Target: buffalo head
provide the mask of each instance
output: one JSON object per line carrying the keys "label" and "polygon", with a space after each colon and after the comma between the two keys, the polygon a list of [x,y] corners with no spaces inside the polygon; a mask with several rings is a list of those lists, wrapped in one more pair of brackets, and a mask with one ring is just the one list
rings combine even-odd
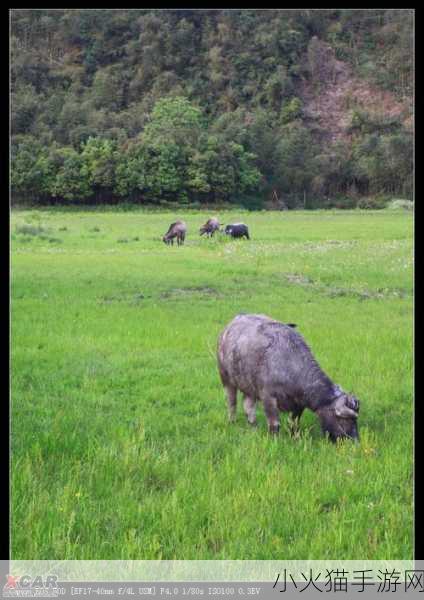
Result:
{"label": "buffalo head", "polygon": [[320,419],[322,429],[324,434],[328,433],[330,440],[334,442],[338,439],[348,438],[358,442],[359,440],[357,421],[359,412],[359,402],[355,396],[345,393],[337,386],[337,394],[331,403],[326,405],[321,408],[318,408],[317,413]]}

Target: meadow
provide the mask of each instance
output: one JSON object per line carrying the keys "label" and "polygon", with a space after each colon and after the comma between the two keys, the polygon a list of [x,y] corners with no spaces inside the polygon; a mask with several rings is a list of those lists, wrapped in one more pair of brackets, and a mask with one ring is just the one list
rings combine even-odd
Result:
{"label": "meadow", "polygon": [[[176,212],[46,208],[34,210],[11,210],[11,552],[14,559],[410,559],[413,554],[413,464],[412,215],[404,211],[323,211],[261,212],[225,211],[217,213],[222,223],[246,221],[252,240],[200,239],[198,229],[214,212],[196,211]],[[289,436],[287,416],[281,415],[281,433],[277,438],[268,435],[262,407],[258,406],[258,428],[249,428],[239,401],[236,423],[228,423],[225,395],[218,376],[215,353],[218,333],[239,312],[263,313],[282,321],[296,323],[327,375],[360,399],[359,444],[326,442],[314,414],[305,410],[297,437]],[[184,247],[166,246],[160,239],[176,216],[187,221],[188,233]]]}

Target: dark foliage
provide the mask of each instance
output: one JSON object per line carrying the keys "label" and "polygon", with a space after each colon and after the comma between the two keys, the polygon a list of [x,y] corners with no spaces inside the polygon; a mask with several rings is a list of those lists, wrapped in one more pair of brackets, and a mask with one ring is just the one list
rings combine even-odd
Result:
{"label": "dark foliage", "polygon": [[190,203],[238,202],[255,209],[273,203],[277,206],[324,206],[333,198],[343,196],[355,199],[381,194],[412,196],[412,134],[403,114],[370,114],[362,107],[345,108],[352,117],[344,135],[328,143],[325,129],[307,112],[305,90],[319,96],[335,77],[333,64],[347,64],[355,77],[403,99],[412,97],[412,11],[387,9],[273,10],[45,9],[13,9],[11,14],[12,188],[14,197],[34,202],[70,201],[89,202],[167,202]]}

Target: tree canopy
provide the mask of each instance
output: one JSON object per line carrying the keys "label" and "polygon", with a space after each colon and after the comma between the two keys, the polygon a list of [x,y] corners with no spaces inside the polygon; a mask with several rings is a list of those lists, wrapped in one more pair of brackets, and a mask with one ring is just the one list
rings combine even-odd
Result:
{"label": "tree canopy", "polygon": [[[408,9],[268,9],[211,9],[205,10],[183,9],[12,9],[11,14],[11,182],[13,196],[38,202],[55,201],[103,202],[129,200],[143,202],[232,202],[260,206],[272,197],[282,198],[289,207],[311,197],[319,207],[332,195],[412,194],[412,150],[413,12]],[[368,99],[376,97],[373,108]]]}

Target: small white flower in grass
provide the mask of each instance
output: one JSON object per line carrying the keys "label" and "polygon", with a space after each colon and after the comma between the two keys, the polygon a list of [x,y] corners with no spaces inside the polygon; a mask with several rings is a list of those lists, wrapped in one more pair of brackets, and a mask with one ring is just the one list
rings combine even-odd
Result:
{"label": "small white flower in grass", "polygon": [[354,473],[354,471],[350,469],[346,470],[346,473],[350,475],[353,475]]}
{"label": "small white flower in grass", "polygon": [[371,454],[375,454],[375,452],[376,452],[374,448],[370,447],[366,447],[365,449],[364,447],[364,453],[367,455]]}

